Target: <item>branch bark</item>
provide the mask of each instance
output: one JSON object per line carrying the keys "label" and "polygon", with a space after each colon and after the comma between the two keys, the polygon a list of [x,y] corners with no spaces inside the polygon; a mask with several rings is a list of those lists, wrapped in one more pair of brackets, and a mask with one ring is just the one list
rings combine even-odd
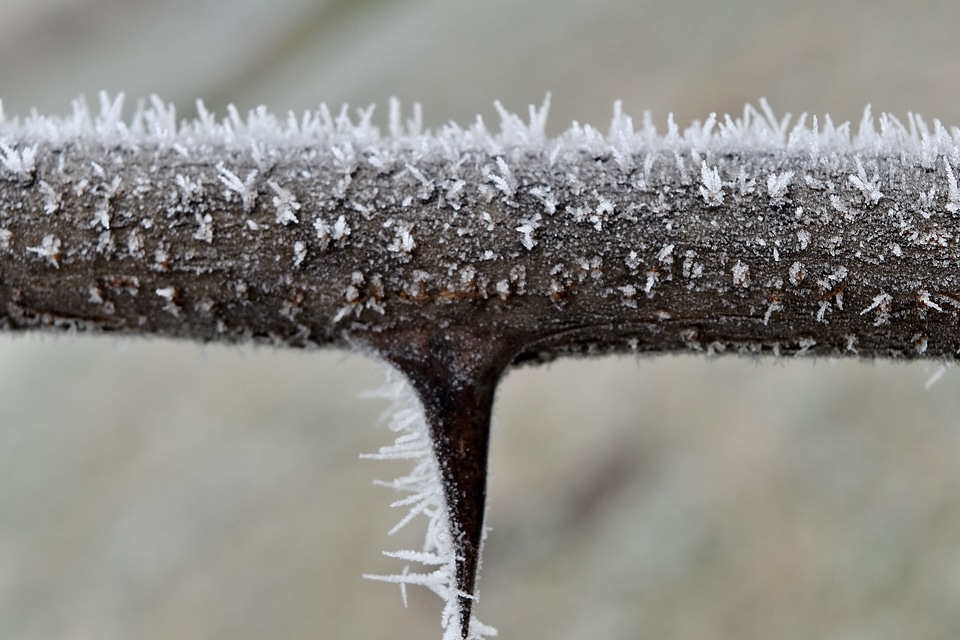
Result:
{"label": "branch bark", "polygon": [[712,134],[706,126],[661,138],[645,130],[623,136],[623,125],[608,138],[581,128],[547,141],[537,120],[522,131],[508,118],[499,137],[475,128],[420,135],[416,124],[383,138],[369,124],[318,116],[287,128],[263,113],[218,124],[206,120],[177,127],[170,112],[149,110],[128,127],[105,111],[95,120],[81,110],[66,122],[44,119],[0,124],[0,302],[0,322],[5,330],[52,329],[165,336],[207,341],[255,341],[292,347],[349,346],[365,334],[430,327],[474,327],[521,343],[515,362],[540,361],[567,354],[688,351],[952,358],[960,347],[958,247],[957,129],[920,133],[883,118],[883,133],[863,133],[851,143],[843,128],[786,131],[785,125],[753,115]]}
{"label": "branch bark", "polygon": [[217,123],[203,109],[197,122],[178,124],[172,110],[157,101],[126,124],[119,117],[121,102],[105,100],[97,117],[78,104],[71,118],[0,122],[0,327],[7,331],[52,330],[117,333],[227,342],[263,342],[279,346],[359,348],[375,352],[408,374],[424,404],[438,456],[449,463],[443,480],[462,559],[457,568],[463,633],[466,638],[482,523],[488,417],[496,382],[506,366],[570,355],[685,352],[954,359],[960,349],[960,197],[955,170],[960,164],[960,131],[912,117],[905,126],[887,115],[876,125],[868,113],[855,136],[846,125],[794,126],[748,107],[741,119],[714,120],[660,136],[648,122],[639,131],[618,110],[608,135],[578,125],[553,140],[544,135],[546,105],[525,123],[506,112],[498,135],[478,125],[424,134],[417,118],[402,125],[397,107],[391,110],[389,137],[370,124],[372,109],[360,113],[358,123],[324,110],[282,123],[263,111]]}

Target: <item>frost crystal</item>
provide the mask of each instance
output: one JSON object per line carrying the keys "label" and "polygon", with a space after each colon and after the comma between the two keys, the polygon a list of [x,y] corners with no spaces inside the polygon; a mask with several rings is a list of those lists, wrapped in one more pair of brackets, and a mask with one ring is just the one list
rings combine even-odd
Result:
{"label": "frost crystal", "polygon": [[708,168],[705,161],[701,162],[701,183],[700,192],[707,205],[714,207],[720,206],[723,202],[724,197],[719,173],[717,168]]}
{"label": "frost crystal", "polygon": [[293,248],[294,252],[294,258],[293,263],[295,267],[299,267],[305,258],[307,253],[306,246],[302,241],[296,241]]}
{"label": "frost crystal", "polygon": [[[440,622],[445,631],[444,640],[460,639],[458,598],[461,594],[457,588],[455,548],[452,540],[440,472],[421,405],[409,385],[390,371],[385,387],[376,395],[393,400],[392,415],[389,427],[397,436],[394,444],[380,448],[378,453],[361,456],[365,458],[379,460],[410,460],[416,464],[410,474],[389,482],[377,481],[378,485],[389,487],[407,496],[395,501],[391,506],[406,509],[406,514],[388,533],[392,535],[422,515],[428,520],[422,549],[385,552],[385,556],[422,566],[422,570],[412,572],[409,563],[398,574],[384,575],[363,574],[365,578],[398,584],[405,607],[407,602],[406,589],[408,585],[422,585],[434,592],[445,602]],[[471,617],[469,638],[476,640],[496,635],[496,630]]]}
{"label": "frost crystal", "polygon": [[773,173],[768,176],[767,183],[768,196],[776,203],[782,201],[787,193],[787,189],[795,172],[789,171],[779,174]]}
{"label": "frost crystal", "polygon": [[251,171],[243,181],[234,173],[226,169],[221,161],[216,166],[219,172],[219,179],[229,190],[238,194],[241,198],[242,205],[245,212],[248,212],[252,210],[257,197],[256,184],[257,170]]}
{"label": "frost crystal", "polygon": [[53,235],[45,235],[42,239],[40,245],[35,247],[28,247],[26,250],[46,259],[52,266],[59,269],[59,261],[61,254],[60,250],[61,246],[61,240]]}
{"label": "frost crystal", "polygon": [[881,326],[889,322],[893,299],[891,295],[883,292],[875,296],[871,304],[860,312],[860,316],[875,310],[876,316],[874,326]]}
{"label": "frost crystal", "polygon": [[6,170],[21,178],[29,178],[32,174],[35,167],[35,162],[37,147],[36,145],[18,150],[10,146],[4,142],[0,140],[0,162]]}
{"label": "frost crystal", "polygon": [[516,229],[521,235],[521,242],[526,249],[531,250],[536,246],[536,241],[533,237],[534,231],[540,227],[540,222],[541,218],[540,214],[536,214],[531,218],[522,220],[520,225]]}
{"label": "frost crystal", "polygon": [[856,156],[856,163],[858,170],[857,175],[849,175],[849,181],[859,188],[864,196],[871,205],[875,205],[883,196],[878,187],[878,175],[875,173],[872,179],[868,179],[860,157]]}
{"label": "frost crystal", "polygon": [[952,166],[947,158],[944,158],[944,163],[947,175],[949,191],[949,202],[946,206],[947,211],[954,214],[960,212],[960,189]]}
{"label": "frost crystal", "polygon": [[277,208],[276,219],[277,224],[287,225],[291,223],[300,223],[295,213],[302,207],[290,191],[281,187],[274,180],[268,183],[277,195],[273,199],[273,205]]}
{"label": "frost crystal", "polygon": [[412,229],[412,225],[408,223],[401,223],[397,226],[395,239],[386,247],[389,251],[402,254],[409,256],[417,245],[411,233]]}
{"label": "frost crystal", "polygon": [[750,272],[749,267],[739,260],[732,269],[733,279],[734,285],[745,288],[749,287],[750,279]]}
{"label": "frost crystal", "polygon": [[46,182],[42,180],[39,183],[40,190],[44,197],[44,212],[49,215],[59,210],[62,202],[62,197],[60,193],[55,190]]}

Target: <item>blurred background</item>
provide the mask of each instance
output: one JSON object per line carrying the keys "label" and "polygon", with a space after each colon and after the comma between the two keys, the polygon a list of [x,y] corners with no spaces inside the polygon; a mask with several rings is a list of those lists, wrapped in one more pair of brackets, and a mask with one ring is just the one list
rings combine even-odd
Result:
{"label": "blurred background", "polygon": [[[480,616],[508,638],[942,639],[960,629],[960,373],[949,372],[927,391],[936,363],[783,362],[669,357],[566,362],[510,373],[498,396]],[[418,531],[385,535],[401,514],[387,508],[394,496],[370,481],[395,477],[405,466],[357,459],[392,440],[379,418],[387,404],[360,396],[383,382],[377,364],[341,353],[296,353],[107,339],[0,336],[0,639],[98,639],[439,638],[439,600],[415,589],[405,612],[396,588],[360,578],[400,568],[379,552],[417,543]],[[902,117],[910,110],[960,125],[960,5],[953,0],[876,1],[537,0],[533,1],[307,0],[0,0],[0,94],[7,114],[66,113],[75,95],[124,90],[131,100],[157,92],[188,118],[198,97],[220,114],[231,101],[244,111],[263,103],[279,113],[331,105],[421,101],[430,126],[482,116],[495,126],[494,98],[520,112],[552,91],[551,131],[557,133],[574,120],[606,128],[615,98],[637,119],[648,108],[662,127],[670,110],[683,125],[712,111],[739,113],[745,103],[766,95],[775,109],[857,120],[866,104]]]}

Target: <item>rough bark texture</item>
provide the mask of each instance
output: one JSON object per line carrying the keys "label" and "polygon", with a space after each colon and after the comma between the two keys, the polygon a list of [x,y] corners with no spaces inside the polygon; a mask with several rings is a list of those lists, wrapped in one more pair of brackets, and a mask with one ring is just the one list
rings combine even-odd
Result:
{"label": "rough bark texture", "polygon": [[466,132],[386,138],[335,121],[318,134],[257,133],[256,122],[229,137],[197,130],[118,133],[115,125],[43,134],[42,124],[2,125],[3,152],[0,177],[0,322],[5,330],[68,329],[234,342],[251,340],[296,347],[348,345],[359,336],[385,331],[464,327],[521,342],[515,361],[543,360],[570,353],[724,351],[952,358],[960,347],[960,290],[956,132],[923,137],[898,130],[900,145],[884,144],[895,135],[837,149],[738,139],[713,134],[648,140],[637,134],[625,150],[589,130],[554,141],[486,138]]}
{"label": "rough bark texture", "polygon": [[618,112],[607,136],[577,126],[552,141],[543,135],[546,110],[532,111],[529,125],[507,113],[496,136],[478,125],[423,134],[416,119],[403,126],[397,110],[391,112],[391,135],[383,138],[362,111],[358,125],[323,111],[281,124],[264,111],[216,123],[205,112],[198,122],[178,125],[171,110],[158,103],[126,125],[118,119],[120,106],[106,100],[96,119],[79,105],[71,119],[0,123],[0,328],[11,331],[39,329],[163,336],[205,341],[260,342],[293,347],[356,347],[375,351],[408,374],[425,408],[442,471],[458,558],[462,634],[467,635],[482,526],[489,413],[497,380],[505,366],[575,354],[681,352],[769,354],[953,359],[960,349],[960,194],[954,168],[960,166],[959,133],[912,117],[906,126],[884,115],[876,126],[868,113],[855,137],[846,126],[795,126],[749,108],[739,120],[714,121],[658,136],[649,123],[638,131]]}

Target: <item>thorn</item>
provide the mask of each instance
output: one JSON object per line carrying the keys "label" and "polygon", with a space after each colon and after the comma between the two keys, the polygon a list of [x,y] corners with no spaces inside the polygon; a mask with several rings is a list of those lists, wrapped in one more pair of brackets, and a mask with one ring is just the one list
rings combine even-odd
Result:
{"label": "thorn", "polygon": [[456,554],[456,587],[461,637],[466,639],[469,634],[481,549],[486,497],[487,464],[490,426],[495,389],[503,372],[518,350],[519,341],[479,334],[472,330],[457,328],[438,329],[414,328],[380,332],[361,339],[408,379],[422,403],[441,474],[451,534]]}

